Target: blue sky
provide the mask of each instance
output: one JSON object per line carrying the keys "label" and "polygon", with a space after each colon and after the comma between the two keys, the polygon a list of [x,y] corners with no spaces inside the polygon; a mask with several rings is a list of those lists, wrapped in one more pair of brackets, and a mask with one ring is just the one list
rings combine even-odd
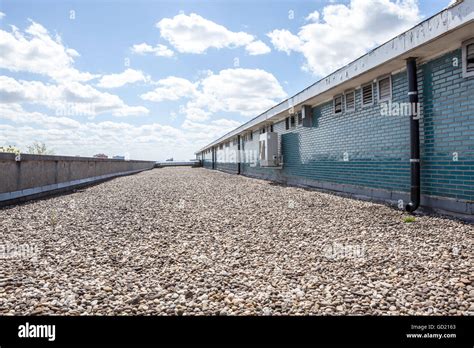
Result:
{"label": "blue sky", "polygon": [[182,160],[193,158],[194,151],[289,96],[294,94],[334,70],[447,6],[449,1],[382,0],[318,1],[47,1],[3,0],[0,4],[1,19],[0,46],[0,145],[15,145],[23,149],[34,140],[44,142],[58,154],[90,156],[98,152],[113,155],[126,155],[131,158],[161,160],[170,157]]}

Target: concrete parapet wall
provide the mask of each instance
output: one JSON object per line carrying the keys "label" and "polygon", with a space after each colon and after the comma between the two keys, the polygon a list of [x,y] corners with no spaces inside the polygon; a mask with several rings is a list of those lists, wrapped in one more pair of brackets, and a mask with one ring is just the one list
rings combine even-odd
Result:
{"label": "concrete parapet wall", "polygon": [[15,159],[16,155],[8,153],[0,153],[0,205],[13,203],[21,199],[24,200],[31,196],[39,197],[59,190],[65,191],[81,185],[89,184],[117,176],[131,174],[154,168],[155,162],[149,161],[122,160],[64,156],[50,156],[21,154],[19,162]]}

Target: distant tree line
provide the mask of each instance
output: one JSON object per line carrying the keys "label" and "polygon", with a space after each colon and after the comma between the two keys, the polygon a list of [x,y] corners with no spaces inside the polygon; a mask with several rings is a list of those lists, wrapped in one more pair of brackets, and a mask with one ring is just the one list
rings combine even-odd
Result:
{"label": "distant tree line", "polygon": [[[27,152],[25,152],[29,154],[44,155],[54,155],[54,151],[46,146],[46,144],[40,142],[34,141],[31,145],[27,146]],[[20,148],[19,148],[15,146],[10,145],[6,146],[0,146],[0,152],[20,154],[22,152]]]}

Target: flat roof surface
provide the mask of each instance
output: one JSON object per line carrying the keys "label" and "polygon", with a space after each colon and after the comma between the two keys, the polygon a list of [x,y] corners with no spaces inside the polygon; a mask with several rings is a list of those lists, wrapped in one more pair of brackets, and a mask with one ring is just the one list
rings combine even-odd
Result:
{"label": "flat roof surface", "polygon": [[29,245],[18,259],[3,259],[0,275],[1,315],[81,315],[161,315],[166,314],[205,315],[227,314],[244,315],[328,314],[405,315],[472,315],[474,308],[466,290],[474,261],[472,225],[432,216],[417,216],[414,222],[405,222],[406,213],[384,205],[360,201],[316,191],[278,185],[265,181],[198,168],[163,168],[118,178],[65,195],[0,209],[0,235],[3,245]]}

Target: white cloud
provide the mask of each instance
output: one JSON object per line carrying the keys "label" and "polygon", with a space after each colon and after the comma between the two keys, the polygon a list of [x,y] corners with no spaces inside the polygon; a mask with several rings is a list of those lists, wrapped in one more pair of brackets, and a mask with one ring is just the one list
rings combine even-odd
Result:
{"label": "white cloud", "polygon": [[161,37],[168,41],[178,52],[200,54],[204,53],[210,48],[214,48],[218,49],[225,48],[245,47],[249,54],[254,55],[264,54],[270,52],[270,48],[261,41],[256,41],[254,36],[245,32],[235,32],[231,31],[225,27],[202,17],[197,14],[193,13],[189,15],[179,14],[172,18],[165,18],[159,21],[156,25],[160,31]]}
{"label": "white cloud", "polygon": [[289,31],[285,29],[278,30],[278,29],[267,34],[270,38],[273,45],[277,50],[282,51],[289,54],[293,51],[302,51],[302,43],[299,37],[293,34]]}
{"label": "white cloud", "polygon": [[174,54],[174,52],[166,46],[161,44],[158,44],[154,47],[146,43],[140,43],[142,44],[137,44],[133,45],[131,49],[133,53],[145,55],[144,54],[150,53],[156,55],[154,56],[172,57]]}
{"label": "white cloud", "polygon": [[239,68],[222,70],[217,74],[213,74],[204,78],[200,83],[200,87],[195,99],[188,105],[200,108],[205,108],[212,112],[219,112],[219,111],[240,113],[245,116],[255,116],[269,108],[286,97],[287,95],[275,77],[270,73],[260,69],[247,69]]}
{"label": "white cloud", "polygon": [[0,50],[2,53],[2,58],[0,61],[0,67],[12,71],[24,71],[48,76],[57,81],[88,81],[98,76],[85,72],[81,72],[73,67],[74,59],[79,56],[79,53],[73,49],[65,47],[62,43],[59,34],[53,39],[45,28],[41,25],[31,20],[31,24],[22,32],[12,25],[10,32],[4,30],[0,30]]}
{"label": "white cloud", "polygon": [[243,32],[233,32],[222,26],[204,18],[194,13],[189,15],[179,14],[172,18],[164,18],[156,24],[160,31],[161,36],[177,49],[180,53],[203,53],[209,48],[214,48],[235,47],[247,45],[254,40],[253,36]]}
{"label": "white cloud", "polygon": [[[124,116],[148,114],[149,110],[142,106],[129,106],[118,96],[108,93],[101,92],[90,86],[82,83],[101,76],[82,72],[73,67],[75,57],[80,56],[76,50],[64,46],[59,35],[52,38],[48,31],[41,24],[31,21],[30,25],[22,32],[12,25],[10,33],[0,29],[0,49],[2,56],[0,67],[15,72],[19,71],[33,73],[49,77],[55,80],[56,84],[52,84],[35,81],[16,80],[6,76],[0,76],[0,96],[3,103],[27,103],[45,106],[60,114],[86,115],[91,116],[108,112],[114,116]],[[143,73],[129,69],[123,73],[104,76],[98,84],[103,87],[115,87],[126,83],[143,79]]]}
{"label": "white cloud", "polygon": [[102,76],[97,85],[98,87],[107,88],[115,88],[124,86],[126,84],[134,83],[142,81],[144,82],[149,81],[149,77],[145,76],[145,75],[142,71],[138,70],[130,69],[130,68],[119,74],[114,74],[106,75]]}
{"label": "white cloud", "polygon": [[39,112],[28,112],[24,110],[20,104],[13,103],[11,104],[0,104],[0,119],[5,119],[16,123],[29,125],[34,124],[39,125],[46,129],[59,128],[61,129],[66,128],[78,128],[81,126],[79,122],[75,120],[65,117],[56,117],[48,116]]}
{"label": "white cloud", "polygon": [[65,155],[85,155],[89,156],[101,152],[110,155],[130,153],[132,159],[145,159],[154,160],[173,155],[179,158],[185,158],[186,154],[192,153],[196,145],[187,139],[187,134],[176,128],[155,123],[141,126],[124,123],[108,122],[82,124],[78,127],[56,127],[52,128],[26,125],[20,123],[13,126],[0,123],[0,144],[12,144],[24,149],[35,140],[44,142],[58,154]]}
{"label": "white cloud", "polygon": [[6,16],[5,13],[1,12],[0,13],[0,19],[2,19]]}
{"label": "white cloud", "polygon": [[[185,120],[182,125],[182,129],[199,134],[206,136],[202,138],[206,140],[204,145],[210,142],[232,130],[239,126],[241,123],[234,120],[224,119],[217,119],[205,124],[197,122],[190,120]],[[196,148],[196,150],[200,148]]]}
{"label": "white cloud", "polygon": [[23,150],[34,141],[44,142],[58,154],[65,155],[85,155],[89,156],[101,152],[110,155],[130,153],[132,159],[162,160],[172,156],[176,159],[188,160],[191,154],[196,150],[239,125],[237,121],[219,119],[206,124],[189,121],[185,121],[180,129],[171,126],[154,123],[142,125],[133,125],[128,123],[107,121],[96,123],[89,122],[81,123],[66,117],[55,117],[36,112],[27,112],[20,105],[12,103],[8,104],[0,104],[0,120],[4,119],[13,122],[13,126],[0,122],[0,145],[9,144],[18,146]]}
{"label": "white cloud", "polygon": [[399,0],[395,2],[388,0],[351,0],[348,5],[341,4],[327,5],[322,12],[322,17],[314,11],[306,18],[312,22],[301,27],[296,36],[287,30],[274,30],[268,34],[275,49],[289,53],[293,51],[302,53],[306,59],[304,68],[319,76],[326,75],[352,61],[365,53],[370,49],[384,42],[415,25],[421,18],[416,0]]}
{"label": "white cloud", "polygon": [[145,100],[151,101],[158,102],[165,100],[177,100],[184,97],[191,97],[195,95],[196,89],[196,85],[188,80],[187,79],[171,76],[160,80],[155,83],[159,86],[154,90],[141,95],[140,97]]}
{"label": "white cloud", "polygon": [[100,152],[111,154],[122,154],[129,151],[132,158],[161,159],[172,156],[178,159],[188,159],[189,154],[238,126],[241,122],[223,118],[211,120],[214,112],[236,112],[247,115],[255,115],[267,108],[286,95],[276,79],[270,73],[256,69],[227,69],[215,74],[208,72],[201,74],[199,80],[193,83],[185,79],[170,77],[157,82],[158,86],[157,99],[170,98],[190,97],[188,102],[178,110],[187,117],[179,128],[154,123],[140,126],[121,122],[80,122],[64,116],[51,116],[38,112],[30,112],[23,109],[23,104],[43,105],[53,110],[59,106],[70,103],[87,109],[87,105],[93,105],[94,114],[108,112],[118,116],[149,111],[124,104],[117,96],[100,92],[90,86],[76,82],[64,84],[49,84],[37,81],[16,80],[10,77],[0,76],[0,98],[3,102],[0,108],[0,119],[7,119],[15,125],[0,125],[0,144],[14,144],[24,148],[34,140],[42,141],[55,150],[57,154],[73,155],[77,154],[90,155]]}
{"label": "white cloud", "polygon": [[200,121],[200,122],[208,120],[210,117],[211,113],[202,109],[195,107],[189,106],[185,106],[181,105],[179,109],[180,113],[185,115],[186,119],[192,121]]}
{"label": "white cloud", "polygon": [[203,121],[208,119],[210,114],[223,111],[237,113],[246,116],[255,116],[271,107],[286,97],[287,95],[275,77],[270,73],[260,69],[248,69],[239,68],[222,70],[217,74],[207,72],[201,79],[194,83],[186,79],[172,76],[157,82],[159,87],[152,91],[141,95],[142,99],[158,102],[165,100],[178,100],[182,98],[190,99],[185,106],[181,106],[180,111],[189,119],[195,121]]}
{"label": "white cloud", "polygon": [[[10,31],[0,30],[0,49],[2,53],[0,67],[12,71],[29,72],[51,78],[48,82],[39,81],[21,80],[6,76],[0,76],[0,119],[8,122],[0,122],[0,144],[13,144],[24,148],[35,140],[44,142],[58,154],[71,155],[92,155],[101,151],[110,155],[130,153],[131,157],[156,160],[172,156],[178,159],[189,159],[188,155],[238,125],[236,121],[222,119],[209,121],[207,125],[201,122],[209,120],[212,114],[210,110],[189,105],[183,105],[180,109],[187,117],[186,123],[179,128],[157,123],[142,125],[135,125],[122,122],[106,122],[92,123],[93,116],[103,114],[122,116],[148,114],[149,110],[142,106],[129,106],[117,95],[100,91],[84,82],[101,76],[82,72],[74,68],[74,60],[80,55],[77,51],[64,45],[59,36],[50,35],[46,29],[39,24],[32,22],[23,33],[13,26]],[[177,100],[184,97],[195,100],[200,83],[213,73],[201,74],[198,81],[194,83],[185,79],[171,77],[155,82],[157,88],[148,94],[149,100]],[[148,76],[139,70],[128,69],[121,73],[106,75],[99,80],[97,86],[104,88],[113,88],[140,81],[151,82]],[[149,53],[159,55],[172,56],[172,50],[160,44],[154,47],[145,44],[135,45],[134,52],[142,54]],[[80,115],[92,116],[87,119],[77,120],[69,117]],[[30,110],[39,106],[48,108],[50,112],[46,111]],[[263,47],[254,47],[254,51]]]}
{"label": "white cloud", "polygon": [[259,40],[258,41],[254,41],[249,44],[245,47],[247,51],[250,55],[261,55],[266,54],[271,52],[271,49],[266,44]]}
{"label": "white cloud", "polygon": [[59,114],[70,113],[81,115],[93,115],[105,113],[110,113],[114,116],[126,116],[148,114],[149,110],[142,106],[130,106],[126,104],[118,96],[108,93],[101,92],[88,85],[85,85],[78,82],[71,82],[56,85],[35,81],[16,80],[10,77],[4,76],[0,76],[0,98],[3,103],[27,103],[43,105]]}
{"label": "white cloud", "polygon": [[309,21],[318,22],[320,17],[320,13],[317,11],[315,11],[311,13],[304,19],[307,21]]}

